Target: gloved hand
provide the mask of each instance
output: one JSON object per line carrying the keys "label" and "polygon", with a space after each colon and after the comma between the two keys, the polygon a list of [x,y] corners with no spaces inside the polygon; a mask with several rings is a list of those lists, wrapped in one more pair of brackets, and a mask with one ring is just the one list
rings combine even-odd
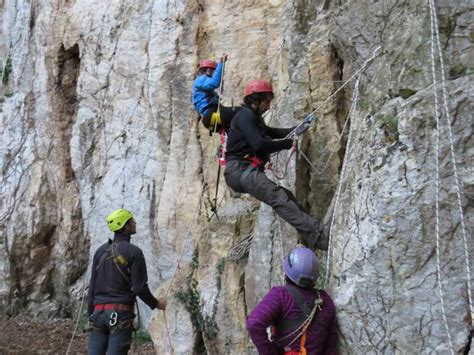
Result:
{"label": "gloved hand", "polygon": [[308,130],[310,126],[310,123],[304,122],[303,123],[297,126],[295,130],[295,136],[299,136]]}
{"label": "gloved hand", "polygon": [[312,122],[315,117],[313,114],[314,113],[309,113],[311,114],[306,115],[304,119],[304,123],[310,123],[308,124],[312,123]]}

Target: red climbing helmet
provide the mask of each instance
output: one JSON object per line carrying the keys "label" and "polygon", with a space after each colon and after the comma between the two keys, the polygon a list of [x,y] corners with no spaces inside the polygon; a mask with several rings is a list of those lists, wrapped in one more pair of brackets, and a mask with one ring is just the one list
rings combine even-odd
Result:
{"label": "red climbing helmet", "polygon": [[245,88],[244,93],[244,97],[248,96],[254,93],[273,93],[273,91],[271,83],[267,81],[263,80],[251,80],[247,85]]}
{"label": "red climbing helmet", "polygon": [[210,59],[203,59],[199,64],[199,68],[211,68],[216,69],[217,67],[217,63],[214,61]]}

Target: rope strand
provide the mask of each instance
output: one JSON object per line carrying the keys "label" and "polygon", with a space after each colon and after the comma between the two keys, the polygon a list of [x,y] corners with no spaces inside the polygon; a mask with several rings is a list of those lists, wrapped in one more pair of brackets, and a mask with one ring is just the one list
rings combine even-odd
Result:
{"label": "rope strand", "polygon": [[453,171],[455,179],[455,185],[457,201],[457,205],[459,212],[465,257],[465,264],[467,276],[467,288],[469,309],[471,317],[471,326],[472,328],[473,310],[473,306],[471,288],[471,281],[470,260],[467,238],[467,230],[465,222],[464,212],[462,206],[461,185],[458,173],[457,164],[454,147],[454,143],[452,131],[452,123],[451,110],[449,106],[449,101],[447,93],[447,86],[446,82],[444,61],[440,42],[438,21],[435,3],[434,0],[430,0],[430,5],[432,13],[432,18],[434,23],[435,37],[437,44],[439,61],[440,63],[440,71],[443,99],[447,125],[451,159],[453,167]]}
{"label": "rope strand", "polygon": [[326,262],[326,267],[325,274],[324,285],[326,285],[329,279],[330,262],[331,258],[332,231],[339,206],[339,202],[343,183],[346,177],[346,173],[351,151],[352,140],[353,132],[355,129],[354,118],[354,114],[355,108],[359,98],[359,87],[361,75],[362,72],[360,72],[356,80],[352,100],[353,103],[347,117],[350,117],[350,126],[348,139],[346,149],[346,153],[344,156],[341,174],[338,186],[336,193],[336,198],[335,202],[334,211],[331,218],[330,229],[328,244],[328,248]]}

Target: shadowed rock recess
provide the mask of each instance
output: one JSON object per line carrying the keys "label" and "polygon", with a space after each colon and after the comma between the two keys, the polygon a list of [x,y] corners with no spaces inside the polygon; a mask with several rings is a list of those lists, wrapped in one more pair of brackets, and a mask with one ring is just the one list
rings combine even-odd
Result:
{"label": "shadowed rock recess", "polygon": [[[288,175],[279,183],[295,191],[301,202],[315,217],[323,217],[342,183],[333,229],[327,289],[335,301],[338,312],[340,352],[344,354],[438,354],[450,352],[442,315],[437,282],[435,231],[436,126],[431,72],[430,11],[425,0],[284,1],[242,0],[163,1],[141,0],[92,1],[56,0],[49,1],[1,0],[0,62],[4,73],[0,90],[0,292],[2,313],[38,316],[73,316],[87,284],[91,255],[110,235],[104,222],[107,213],[122,206],[134,212],[138,225],[134,242],[145,251],[151,288],[169,298],[166,317],[143,306],[139,310],[151,333],[158,354],[255,354],[245,328],[246,315],[272,286],[282,283],[282,258],[298,240],[295,231],[267,207],[246,196],[233,194],[220,181],[218,218],[209,219],[216,181],[216,145],[202,127],[197,127],[190,99],[197,60],[228,53],[223,104],[240,103],[244,84],[253,77],[272,80],[276,95],[268,120],[274,125],[291,126],[318,107],[318,119],[300,143],[303,154],[290,162]],[[441,45],[445,62],[454,142],[470,255],[474,252],[470,236],[474,222],[473,50],[473,7],[471,1],[438,0],[437,6]],[[447,318],[455,353],[467,353],[470,323],[464,250],[446,120],[443,113],[440,149],[440,263]],[[380,45],[380,52],[360,76],[359,95],[354,95],[354,80],[330,99],[325,100],[356,72]],[[231,246],[250,235],[254,237],[248,253],[239,262],[226,259]],[[275,161],[277,170],[283,170],[287,155],[285,151]],[[341,181],[343,159],[347,164]]]}

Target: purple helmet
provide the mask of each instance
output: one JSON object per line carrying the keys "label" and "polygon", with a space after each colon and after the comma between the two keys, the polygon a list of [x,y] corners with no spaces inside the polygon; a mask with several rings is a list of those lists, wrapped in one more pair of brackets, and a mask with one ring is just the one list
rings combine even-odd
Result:
{"label": "purple helmet", "polygon": [[284,262],[284,270],[287,277],[297,285],[301,287],[313,287],[318,279],[319,271],[319,259],[312,250],[304,247],[297,247],[290,252]]}

